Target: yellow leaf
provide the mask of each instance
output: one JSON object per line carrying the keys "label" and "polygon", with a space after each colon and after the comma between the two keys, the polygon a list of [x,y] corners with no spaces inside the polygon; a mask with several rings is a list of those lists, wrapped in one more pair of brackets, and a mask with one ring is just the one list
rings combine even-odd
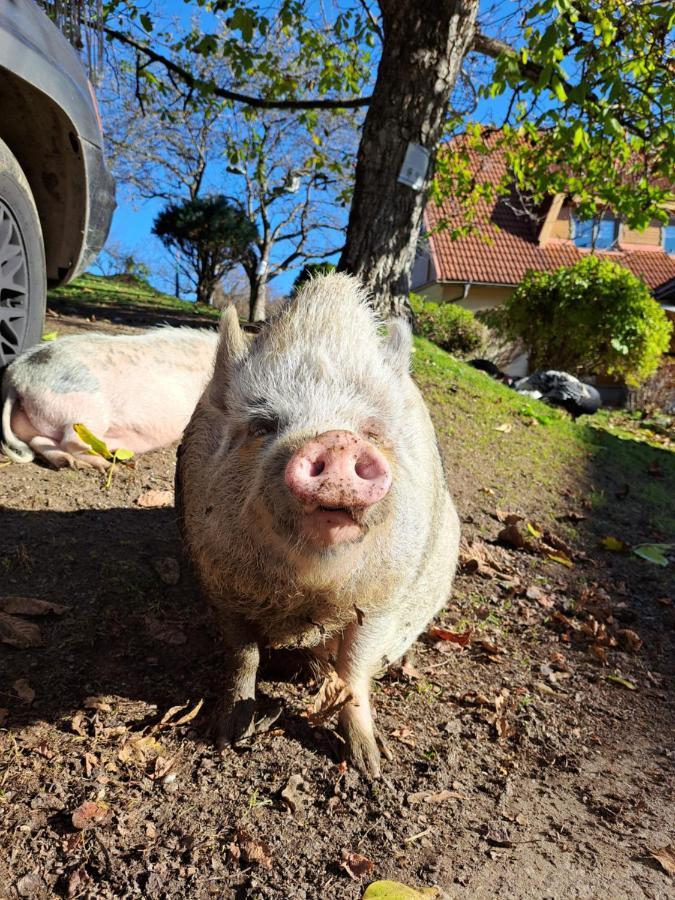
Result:
{"label": "yellow leaf", "polygon": [[370,884],[363,895],[362,900],[421,900],[421,898],[437,898],[441,895],[439,889],[435,887],[417,889],[398,882],[390,881],[377,881]]}
{"label": "yellow leaf", "polygon": [[631,549],[628,544],[621,540],[612,536],[606,536],[600,540],[600,546],[604,549],[613,552],[627,552]]}
{"label": "yellow leaf", "polygon": [[532,524],[528,522],[527,525],[527,529],[530,534],[534,537],[536,538],[540,538],[543,534],[535,528]]}
{"label": "yellow leaf", "polygon": [[548,558],[553,561],[563,565],[569,568],[574,567],[574,563],[566,556],[562,554],[548,554]]}
{"label": "yellow leaf", "polygon": [[134,451],[128,449],[122,448],[117,448],[114,452],[114,456],[116,460],[121,461],[127,461],[133,458],[134,454]]}
{"label": "yellow leaf", "polygon": [[53,331],[51,332],[47,332],[42,335],[41,340],[45,342],[55,341],[58,336],[58,331]]}
{"label": "yellow leaf", "polygon": [[83,442],[89,446],[95,455],[99,455],[108,460],[113,460],[113,455],[105,443],[105,442],[98,438],[82,423],[75,423],[73,428]]}
{"label": "yellow leaf", "polygon": [[616,675],[609,675],[605,678],[610,682],[616,684],[625,688],[629,690],[633,691],[637,690],[637,686],[629,680]]}

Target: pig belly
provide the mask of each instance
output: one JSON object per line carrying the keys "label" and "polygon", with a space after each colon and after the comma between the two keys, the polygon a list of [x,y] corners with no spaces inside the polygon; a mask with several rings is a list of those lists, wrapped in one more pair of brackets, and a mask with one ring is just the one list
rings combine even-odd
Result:
{"label": "pig belly", "polygon": [[180,439],[189,416],[186,416],[184,421],[176,422],[166,425],[155,423],[146,427],[129,425],[125,426],[113,426],[104,434],[104,440],[111,449],[122,447],[138,453],[148,452],[171,444]]}
{"label": "pig belly", "polygon": [[99,396],[86,393],[57,394],[47,390],[40,396],[26,396],[22,398],[20,404],[13,409],[11,422],[13,432],[21,440],[27,442],[37,436],[47,437],[58,442],[62,441],[66,430],[76,423],[84,423],[94,434],[100,434],[108,428],[107,411]]}

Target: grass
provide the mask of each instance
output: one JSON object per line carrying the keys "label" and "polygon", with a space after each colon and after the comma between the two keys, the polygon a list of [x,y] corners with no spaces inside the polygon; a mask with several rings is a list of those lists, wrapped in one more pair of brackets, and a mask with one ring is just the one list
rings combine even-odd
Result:
{"label": "grass", "polygon": [[[635,515],[638,502],[648,527],[657,535],[675,535],[675,512],[672,501],[675,490],[675,441],[672,418],[606,410],[574,422],[566,413],[520,395],[460,361],[423,338],[416,338],[412,370],[429,406],[445,458],[449,481],[456,492],[461,493],[463,480],[479,485],[494,506],[527,512],[528,507],[550,512],[551,517],[561,512],[561,495],[573,485],[583,492],[588,508],[597,512],[615,505],[614,492],[628,490],[631,496],[615,526],[631,544],[630,515]],[[124,307],[148,314],[177,313],[218,319],[219,311],[212,308],[196,309],[194,304],[158,292],[142,279],[122,280],[87,274],[48,294],[51,302],[87,309]]]}
{"label": "grass", "polygon": [[132,276],[128,281],[121,276],[107,277],[85,274],[66,285],[48,292],[48,302],[56,301],[60,305],[65,303],[74,307],[95,308],[122,307],[148,311],[180,313],[195,316],[206,316],[217,320],[221,311],[211,307],[198,307],[192,302],[179,300],[172,296],[157,291],[143,279]]}

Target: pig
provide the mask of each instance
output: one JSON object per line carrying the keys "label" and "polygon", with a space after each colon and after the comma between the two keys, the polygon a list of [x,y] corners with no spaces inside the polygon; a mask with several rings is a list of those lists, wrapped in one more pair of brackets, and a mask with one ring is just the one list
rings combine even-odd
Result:
{"label": "pig", "polygon": [[98,333],[67,336],[28,350],[7,368],[2,383],[2,450],[12,461],[29,463],[37,453],[54,467],[86,467],[107,468],[110,463],[101,456],[92,455],[73,429],[73,424],[82,423],[112,449],[122,447],[140,453],[167,445],[179,439],[211,375],[218,339],[217,331],[163,326],[139,335],[111,335]]}
{"label": "pig", "polygon": [[370,678],[401,656],[448,599],[458,556],[459,522],[447,487],[431,418],[409,372],[411,333],[407,324],[396,320],[386,326],[377,321],[358,282],[346,274],[331,274],[310,281],[271,318],[267,326],[249,343],[231,309],[223,314],[214,372],[186,430],[178,454],[176,496],[184,547],[225,642],[225,672],[214,720],[215,738],[220,749],[251,739],[257,728],[255,709],[256,675],[262,648],[303,648],[320,663],[333,666],[351,698],[340,710],[338,723],[349,759],[364,775],[374,778],[381,773],[380,752],[370,706]]}

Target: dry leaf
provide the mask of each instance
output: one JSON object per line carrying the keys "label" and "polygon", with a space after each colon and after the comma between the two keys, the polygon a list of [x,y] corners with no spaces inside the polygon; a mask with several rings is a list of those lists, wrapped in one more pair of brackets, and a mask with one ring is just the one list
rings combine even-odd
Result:
{"label": "dry leaf", "polygon": [[625,628],[617,631],[617,636],[624,648],[632,652],[638,652],[644,643],[637,633],[631,629]]}
{"label": "dry leaf", "polygon": [[463,632],[455,632],[440,626],[432,626],[428,632],[429,635],[440,640],[456,644],[462,647],[466,646],[471,642],[474,632],[473,628],[468,628]]}
{"label": "dry leaf", "polygon": [[421,674],[410,661],[406,658],[401,666],[401,670],[402,674],[409,678],[413,680],[421,678]]}
{"label": "dry leaf", "polygon": [[61,615],[67,611],[68,607],[64,605],[51,602],[30,597],[20,596],[0,596],[0,610],[11,615],[20,615],[39,616],[51,613]]}
{"label": "dry leaf", "polygon": [[149,776],[150,780],[159,780],[165,777],[171,770],[174,764],[174,759],[166,758],[160,755],[154,760],[153,769]]}
{"label": "dry leaf", "polygon": [[85,725],[85,721],[86,717],[84,711],[78,710],[71,721],[71,727],[74,733],[78,734],[81,736],[87,736],[87,731]]}
{"label": "dry leaf", "polygon": [[495,511],[496,518],[503,524],[508,525],[516,524],[524,519],[524,517],[518,514],[513,513],[509,513],[497,508]]}
{"label": "dry leaf", "polygon": [[414,749],[416,746],[416,742],[411,729],[407,726],[402,726],[391,732],[391,736],[395,738],[405,745]]}
{"label": "dry leaf", "polygon": [[281,792],[281,796],[282,800],[292,814],[302,813],[304,806],[304,802],[306,798],[308,785],[302,775],[296,774],[291,776],[288,782]]}
{"label": "dry leaf", "polygon": [[90,752],[85,752],[83,759],[84,759],[85,773],[87,777],[90,777],[94,768],[98,767],[98,759],[95,754]]}
{"label": "dry leaf", "polygon": [[105,804],[101,802],[86,801],[73,811],[71,818],[72,824],[75,829],[80,830],[95,826],[104,822],[108,817],[110,813],[109,807]]}
{"label": "dry leaf", "polygon": [[86,709],[91,709],[106,712],[112,712],[112,706],[100,696],[90,696],[85,698],[82,705]]}
{"label": "dry leaf", "polygon": [[460,702],[472,706],[493,707],[493,702],[484,694],[475,690],[471,690],[466,692],[458,698]]}
{"label": "dry leaf", "polygon": [[374,863],[366,857],[343,848],[341,867],[353,880],[357,881],[366,876],[370,875],[374,869]]}
{"label": "dry leaf", "polygon": [[272,863],[269,846],[265,843],[255,840],[251,834],[245,828],[239,828],[236,834],[236,840],[241,859],[247,864],[257,864],[267,869],[272,869]]}
{"label": "dry leaf", "polygon": [[498,533],[497,540],[498,542],[515,549],[522,549],[528,546],[528,542],[522,533],[517,523],[514,523],[507,526]]}
{"label": "dry leaf", "polygon": [[513,427],[511,423],[504,423],[495,427],[494,430],[503,433],[507,433],[507,434],[511,432]]}
{"label": "dry leaf", "polygon": [[84,866],[80,866],[71,873],[68,879],[67,894],[67,898],[73,898],[79,895],[84,888],[90,883],[91,877],[87,872]]}
{"label": "dry leaf", "polygon": [[174,505],[174,490],[150,490],[140,495],[135,501],[138,506],[144,508],[159,508],[170,507]]}
{"label": "dry leaf", "polygon": [[21,700],[22,700],[29,705],[35,700],[36,693],[32,687],[31,687],[26,679],[21,678],[14,681],[13,686],[14,690]]}
{"label": "dry leaf", "polygon": [[162,717],[160,722],[152,730],[156,730],[164,726],[175,727],[181,726],[186,724],[193,720],[199,713],[203,705],[203,698],[201,698],[192,709],[174,721],[171,721],[176,714],[187,708],[188,704],[171,707]]}
{"label": "dry leaf", "polygon": [[157,640],[170,645],[181,645],[187,642],[187,637],[183,631],[181,625],[167,621],[162,621],[149,614],[144,617],[146,628],[151,637]]}
{"label": "dry leaf", "polygon": [[43,646],[44,641],[39,627],[34,623],[0,612],[0,642],[22,649],[37,647]]}
{"label": "dry leaf", "polygon": [[43,741],[38,744],[32,748],[33,752],[47,759],[53,759],[56,755],[54,751],[49,746],[46,741]]}
{"label": "dry leaf", "polygon": [[333,669],[325,676],[324,680],[307,713],[310,724],[317,725],[329,719],[349,703],[354,701],[353,694],[348,686]]}
{"label": "dry leaf", "polygon": [[661,848],[652,849],[648,849],[649,854],[658,861],[666,872],[671,876],[675,876],[675,844],[670,844]]}

